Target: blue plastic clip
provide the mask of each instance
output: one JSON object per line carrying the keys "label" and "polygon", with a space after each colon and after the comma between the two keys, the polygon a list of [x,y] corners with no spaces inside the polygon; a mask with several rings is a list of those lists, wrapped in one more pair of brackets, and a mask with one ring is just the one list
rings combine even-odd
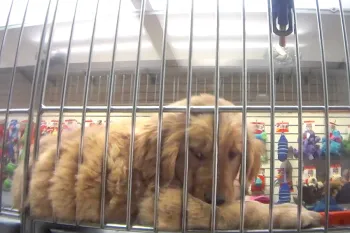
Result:
{"label": "blue plastic clip", "polygon": [[[273,32],[277,35],[281,37],[285,37],[289,35],[294,31],[293,28],[293,17],[292,10],[294,10],[294,0],[272,0],[272,5],[273,25]],[[279,27],[279,29],[277,28],[276,23],[278,23]]]}

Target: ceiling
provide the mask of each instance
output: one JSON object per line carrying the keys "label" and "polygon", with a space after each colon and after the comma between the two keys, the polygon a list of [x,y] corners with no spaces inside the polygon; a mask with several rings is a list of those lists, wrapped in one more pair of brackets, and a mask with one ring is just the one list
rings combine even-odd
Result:
{"label": "ceiling", "polygon": [[[192,66],[209,67],[215,66],[216,26],[216,0],[194,0],[193,43]],[[219,63],[222,67],[238,66],[242,64],[243,55],[242,1],[220,0],[220,31],[219,46],[220,50]],[[246,58],[250,67],[256,66],[269,67],[267,57],[269,44],[268,35],[267,1],[255,0],[245,0],[246,14]],[[191,0],[169,0],[169,10],[166,59],[175,61],[176,65],[183,66],[188,66]],[[316,12],[316,1],[310,0],[295,0],[297,16],[297,24],[302,66],[318,66],[321,59],[318,26]],[[140,59],[146,67],[153,63],[158,67],[162,57],[162,43],[166,0],[147,0],[145,18],[142,33],[141,50]],[[126,66],[134,67],[137,56],[139,30],[140,0],[121,0],[121,10],[117,40],[116,61],[122,63]],[[119,1],[109,0],[100,0],[97,17],[92,60],[96,67],[109,67],[112,60],[113,44],[117,20]],[[41,36],[49,1],[35,0],[30,0],[28,7],[23,34],[18,55],[17,66],[35,66]],[[325,49],[326,61],[335,64],[344,64],[345,58],[342,28],[340,18],[338,0],[319,0]],[[88,60],[97,0],[80,0],[77,9],[70,60],[71,64],[86,64]],[[58,62],[64,64],[66,56],[76,1],[70,0],[59,0],[51,50],[51,62]],[[14,0],[9,23],[9,28],[1,56],[0,68],[13,67],[16,54],[17,45],[26,4],[27,0]],[[0,38],[4,37],[4,28],[12,0],[0,0]],[[347,36],[350,37],[350,1],[342,0],[347,32]],[[48,22],[52,22],[55,9],[56,1],[52,0]],[[295,47],[295,36],[287,36],[287,47],[291,48]],[[46,41],[49,42],[50,23],[46,33]],[[277,44],[278,37],[273,34],[273,45]]]}

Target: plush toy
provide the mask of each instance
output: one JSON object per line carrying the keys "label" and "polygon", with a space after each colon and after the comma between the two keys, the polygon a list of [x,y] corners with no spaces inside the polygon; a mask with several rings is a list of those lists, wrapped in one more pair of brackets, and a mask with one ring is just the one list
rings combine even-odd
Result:
{"label": "plush toy", "polygon": [[252,183],[251,185],[251,189],[252,195],[259,195],[264,193],[265,187],[265,176],[261,174],[260,173]]}
{"label": "plush toy", "polygon": [[316,182],[318,181],[314,178],[310,178],[306,180],[309,182],[303,184],[302,190],[303,194],[303,201],[304,205],[310,206],[314,205],[317,201],[321,199],[324,191],[324,186],[322,182]]}
{"label": "plush toy", "polygon": [[[335,129],[331,131],[329,138],[330,141],[329,148],[331,156],[338,156],[342,155],[340,153],[342,149],[342,141],[343,139],[339,131]],[[323,137],[322,140],[322,145],[321,152],[322,150],[322,155],[325,156],[326,152],[326,137]]]}
{"label": "plush toy", "polygon": [[343,183],[342,181],[342,188],[341,188],[336,196],[336,202],[339,204],[349,204],[350,202],[350,184],[349,182]]}
{"label": "plush toy", "polygon": [[293,169],[291,164],[289,160],[285,160],[281,165],[279,170],[278,171],[277,179],[276,179],[275,183],[279,184],[280,187],[279,192],[279,199],[277,203],[278,204],[285,203],[289,203],[291,200],[291,191],[293,191],[292,175],[292,171]]}
{"label": "plush toy", "polygon": [[[267,141],[267,133],[265,131],[265,127],[264,123],[253,122],[255,123],[253,123],[255,126],[255,137],[259,140],[261,140],[265,145]],[[261,155],[261,163],[265,164],[266,163],[268,162],[269,158],[267,154],[268,153],[263,153],[265,154]]]}
{"label": "plush toy", "polygon": [[278,142],[278,159],[282,162],[286,160],[288,156],[288,141],[284,134],[282,133]]}
{"label": "plush toy", "polygon": [[[303,155],[304,159],[308,159],[311,160],[319,158],[321,155],[321,153],[320,146],[316,144],[320,142],[320,138],[319,137],[315,135],[314,131],[310,130],[308,130],[303,133],[303,145],[302,143],[303,149]],[[295,149],[294,147],[293,151],[294,157],[297,158],[298,158],[298,153],[299,153],[298,149]]]}
{"label": "plush toy", "polygon": [[[336,197],[341,189],[341,183],[338,179],[337,181],[330,181],[330,195],[329,210],[330,212],[335,211],[343,211],[344,209],[344,208],[338,205],[337,206]],[[317,202],[316,203],[314,206],[307,208],[310,210],[318,212],[324,212],[325,210],[325,198],[323,198]],[[325,192],[323,192],[323,197],[325,197]],[[325,183],[324,187],[328,187],[326,185]]]}
{"label": "plush toy", "polygon": [[17,150],[17,146],[19,134],[19,125],[17,120],[11,120],[8,129],[8,135],[7,152],[8,156],[11,161],[14,161],[15,159],[15,151]]}

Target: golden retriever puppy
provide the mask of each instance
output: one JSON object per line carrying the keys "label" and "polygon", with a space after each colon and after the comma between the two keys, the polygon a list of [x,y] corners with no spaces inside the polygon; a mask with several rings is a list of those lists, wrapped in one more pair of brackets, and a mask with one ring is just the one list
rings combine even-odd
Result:
{"label": "golden retriever puppy", "polygon": [[[44,139],[38,159],[35,163],[31,162],[29,171],[30,175],[28,199],[25,203],[32,216],[38,218],[50,218],[53,214],[59,221],[100,222],[100,208],[102,167],[105,144],[105,132],[98,127],[86,128],[82,153],[82,164],[78,166],[78,160],[80,140],[80,130],[63,134],[60,148],[59,160],[55,163],[57,141],[52,137]],[[217,229],[239,229],[240,204],[235,195],[234,181],[238,174],[242,159],[242,114],[235,112],[223,112],[219,114],[218,165],[217,191],[216,200],[212,200],[213,131],[214,113],[198,113],[192,112],[188,130],[189,136],[188,203],[188,229],[209,229],[211,216],[211,202],[217,201]],[[160,230],[174,231],[181,229],[182,201],[182,187],[184,183],[185,131],[185,121],[186,117],[184,111],[174,113],[164,113],[160,162],[160,187],[158,225]],[[137,122],[135,130],[131,212],[134,223],[153,226],[154,194],[156,163],[158,115],[154,114]],[[130,119],[111,125],[109,135],[107,173],[105,203],[105,220],[109,223],[125,224],[127,203],[129,150],[130,140]],[[251,181],[257,174],[260,168],[260,156],[264,151],[264,146],[249,129],[247,145],[247,182]],[[245,226],[248,229],[262,229],[268,227],[268,205],[246,201]],[[291,203],[274,207],[274,228],[295,228],[297,224],[297,207]],[[302,227],[320,226],[319,214],[302,209]],[[191,98],[191,106],[214,106],[215,99],[213,95],[203,94]],[[22,164],[16,172],[14,181],[13,196],[18,197],[21,191]],[[234,104],[223,99],[219,99],[219,106]],[[171,105],[184,106],[187,100],[181,100]],[[19,209],[20,203],[18,198],[14,198],[14,207]]]}

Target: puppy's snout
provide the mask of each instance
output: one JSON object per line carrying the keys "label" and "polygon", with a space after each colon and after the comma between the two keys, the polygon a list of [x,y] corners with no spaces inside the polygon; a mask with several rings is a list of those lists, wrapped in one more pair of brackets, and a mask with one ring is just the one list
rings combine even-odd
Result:
{"label": "puppy's snout", "polygon": [[[225,199],[222,195],[218,194],[216,196],[216,205],[218,205],[218,206],[223,204],[225,203]],[[205,196],[205,201],[210,204],[212,203],[212,193],[205,193],[204,198]]]}

